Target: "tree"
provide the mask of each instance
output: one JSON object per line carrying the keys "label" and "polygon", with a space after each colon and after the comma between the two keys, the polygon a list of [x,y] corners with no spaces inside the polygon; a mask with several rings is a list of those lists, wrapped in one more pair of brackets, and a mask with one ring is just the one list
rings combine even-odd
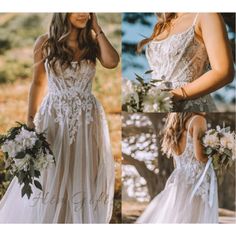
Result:
{"label": "tree", "polygon": [[[152,114],[131,114],[123,113],[122,145],[122,149],[123,165],[130,165],[136,168],[139,175],[144,178],[146,183],[144,185],[138,185],[134,186],[135,191],[145,191],[144,187],[146,186],[149,195],[151,199],[164,188],[167,179],[173,170],[173,160],[167,158],[162,153],[160,147],[160,137],[163,129],[165,118],[167,114],[160,113]],[[235,209],[234,203],[235,195],[235,165],[225,174],[223,183],[219,187],[219,205],[221,207],[233,210]],[[235,130],[235,113],[207,113],[206,117],[210,128],[214,128],[218,125],[227,127],[230,126],[231,130]],[[123,173],[123,178],[128,183],[130,182],[125,177],[125,173]],[[152,148],[154,144],[156,148]],[[127,177],[132,179],[132,176]]]}

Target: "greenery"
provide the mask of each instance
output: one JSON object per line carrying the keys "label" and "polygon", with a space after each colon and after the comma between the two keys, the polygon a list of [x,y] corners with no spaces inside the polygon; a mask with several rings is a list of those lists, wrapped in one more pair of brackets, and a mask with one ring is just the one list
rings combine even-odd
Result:
{"label": "greenery", "polygon": [[1,66],[0,73],[0,83],[11,83],[19,79],[25,79],[30,77],[32,72],[31,70],[32,62],[32,48],[35,41],[37,37],[45,32],[46,28],[43,24],[47,20],[49,19],[49,14],[14,14],[7,13],[3,14],[0,14],[0,61],[3,65]]}
{"label": "greenery", "polygon": [[13,82],[17,79],[26,79],[30,76],[31,72],[31,66],[29,62],[24,60],[20,61],[16,60],[10,60],[12,59],[8,60],[7,59],[5,66],[1,68],[0,69],[0,84],[2,83],[6,83]]}
{"label": "greenery", "polygon": [[[3,149],[4,158],[6,165],[6,170],[9,170],[12,175],[17,177],[20,185],[23,185],[21,192],[23,197],[26,194],[29,199],[32,193],[32,185],[33,185],[42,191],[42,187],[40,183],[37,179],[41,176],[40,168],[36,167],[37,162],[41,162],[43,155],[47,156],[49,153],[55,163],[55,159],[49,145],[46,140],[45,133],[36,133],[34,129],[28,128],[26,124],[24,124],[17,122],[18,125],[13,127],[9,130],[6,135],[0,135],[0,147],[2,150],[4,145],[9,145],[8,142],[11,141],[15,142],[16,136],[22,135],[21,140],[26,139],[22,133],[23,130],[29,131],[30,133],[34,133],[37,138],[35,143],[32,148],[26,146],[24,150],[18,151],[15,156],[11,156],[9,152]],[[16,164],[16,160],[23,160],[25,158],[24,165],[20,167]],[[27,154],[30,158],[28,161],[26,158]]]}

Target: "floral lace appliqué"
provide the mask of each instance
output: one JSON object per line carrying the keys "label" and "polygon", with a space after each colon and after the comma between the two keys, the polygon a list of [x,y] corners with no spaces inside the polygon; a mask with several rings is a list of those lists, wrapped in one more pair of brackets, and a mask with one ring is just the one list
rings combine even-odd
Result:
{"label": "floral lace appliqu\u00e9", "polygon": [[[201,176],[202,175],[205,168],[205,164],[200,162],[195,158],[193,150],[194,150],[192,139],[188,132],[187,137],[187,139],[185,151],[179,156],[174,155],[175,160],[178,169],[181,169],[181,174],[182,172],[185,176],[187,184],[192,185],[190,186],[194,187]],[[203,181],[200,186],[197,190],[195,194],[196,196],[200,196],[206,202],[209,196],[210,180],[210,172],[208,171]]]}
{"label": "floral lace appliqu\u00e9", "polygon": [[69,67],[62,71],[58,63],[57,68],[58,76],[53,72],[45,62],[45,66],[47,71],[48,79],[48,93],[45,97],[39,110],[35,118],[35,122],[36,126],[40,123],[40,119],[46,111],[51,115],[53,111],[56,115],[55,122],[59,123],[62,128],[64,124],[68,126],[69,132],[70,144],[74,141],[78,128],[81,124],[81,116],[85,116],[85,121],[88,126],[93,120],[92,112],[96,107],[96,99],[92,93],[92,81],[95,74],[95,65],[91,62],[84,60],[80,63],[73,63],[71,68]]}
{"label": "floral lace appliqu\u00e9", "polygon": [[[150,66],[151,70],[153,70],[152,75],[152,79],[162,79],[169,84],[171,84],[170,88],[178,88],[191,82],[198,78],[208,70],[209,62],[207,52],[204,45],[196,39],[194,26],[193,26],[183,32],[172,36],[164,40],[160,41],[153,40],[149,42],[146,48],[146,56]],[[212,98],[209,94],[205,96],[197,99],[182,102],[177,102],[174,107],[174,111],[215,111],[217,110]],[[158,86],[161,82],[157,82]]]}

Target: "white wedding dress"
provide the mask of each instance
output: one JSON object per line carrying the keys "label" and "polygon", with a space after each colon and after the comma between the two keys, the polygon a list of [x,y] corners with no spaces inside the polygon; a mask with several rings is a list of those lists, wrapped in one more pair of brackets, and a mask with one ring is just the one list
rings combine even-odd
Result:
{"label": "white wedding dress", "polygon": [[[152,79],[161,79],[164,81],[156,83],[157,87],[164,87],[168,89],[173,89],[181,87],[197,79],[207,71],[209,66],[209,61],[207,52],[204,44],[198,41],[195,36],[195,26],[198,14],[197,14],[192,25],[186,30],[180,33],[174,34],[163,40],[153,40],[148,43],[146,49],[146,57],[149,63],[151,70],[153,70],[152,75]],[[181,101],[174,104],[174,111],[179,112],[188,111],[192,111],[196,112],[199,111],[212,112],[217,110],[211,95],[207,95],[196,99],[185,101]]]}
{"label": "white wedding dress", "polygon": [[218,203],[217,182],[214,170],[210,159],[206,164],[200,162],[195,158],[194,153],[193,141],[190,132],[189,134],[189,129],[193,120],[197,116],[194,116],[191,120],[188,127],[186,141],[186,146],[184,152],[180,155],[174,155],[173,153],[175,164],[175,169],[167,180],[164,190],[155,197],[147,207],[143,213],[135,223],[218,223]]}
{"label": "white wedding dress", "polygon": [[41,181],[43,188],[43,192],[33,187],[33,194],[29,200],[27,197],[21,198],[21,188],[15,176],[0,203],[0,223],[109,223],[112,213],[114,186],[114,163],[112,155],[107,123],[104,111],[102,107],[91,92],[92,88],[92,82],[96,71],[95,64],[87,60],[82,60],[81,63],[76,62],[72,62],[72,68],[62,69],[58,62],[56,65],[57,74],[52,71],[46,60],[45,65],[48,78],[48,92],[43,101],[35,117],[34,122],[38,131],[46,131],[47,140],[50,144],[56,160],[56,164],[42,172]]}

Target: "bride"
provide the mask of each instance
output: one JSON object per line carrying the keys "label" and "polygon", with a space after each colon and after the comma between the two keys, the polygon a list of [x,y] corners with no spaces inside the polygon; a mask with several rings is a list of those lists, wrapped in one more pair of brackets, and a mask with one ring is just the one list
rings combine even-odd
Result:
{"label": "bride", "polygon": [[165,126],[162,147],[163,152],[167,154],[167,156],[173,156],[175,163],[175,169],[168,179],[163,191],[155,197],[147,207],[142,215],[138,218],[137,223],[218,223],[218,205],[217,182],[214,170],[210,160],[203,152],[203,147],[200,140],[201,135],[206,131],[207,126],[204,114],[200,113],[169,113]]}
{"label": "bride", "polygon": [[225,26],[222,18],[220,14],[212,13],[157,13],[158,21],[151,36],[141,41],[137,47],[138,52],[141,52],[143,46],[147,44],[146,51],[146,56],[152,71],[152,78],[164,80],[156,84],[161,88],[169,90],[172,96],[173,94],[174,111],[203,111],[205,112],[217,110],[210,93],[215,91],[229,83],[234,79],[234,69],[232,55]]}
{"label": "bride", "polygon": [[[101,28],[94,13],[54,13],[51,21],[49,33],[41,36],[36,40],[34,51],[34,67],[33,80],[29,95],[28,118],[27,123],[28,127],[33,128],[40,132],[45,131],[47,139],[50,144],[56,160],[56,165],[42,172],[40,181],[43,187],[43,192],[33,188],[33,196],[28,200],[26,196],[21,198],[21,188],[15,176],[0,203],[0,223],[109,223],[112,212],[114,188],[114,163],[111,151],[108,128],[103,108],[91,92],[96,66],[96,58],[105,68],[115,68],[119,61],[119,56],[106,37]],[[46,86],[49,90],[44,95]]]}

